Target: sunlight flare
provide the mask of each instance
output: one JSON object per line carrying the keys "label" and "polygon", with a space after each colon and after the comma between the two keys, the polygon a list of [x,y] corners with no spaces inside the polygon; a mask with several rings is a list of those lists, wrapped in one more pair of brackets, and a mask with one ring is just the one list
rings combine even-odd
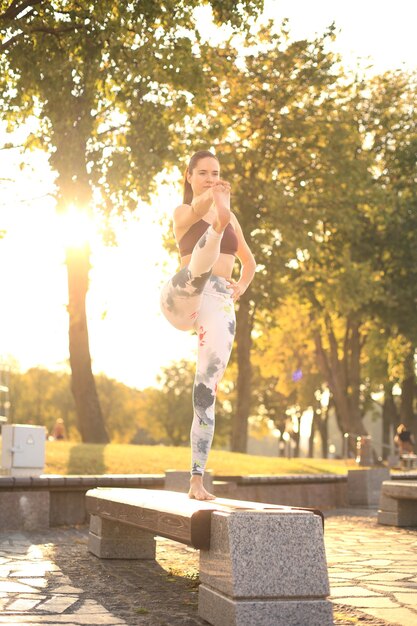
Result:
{"label": "sunlight flare", "polygon": [[91,243],[97,233],[97,229],[94,218],[87,209],[83,209],[71,203],[65,211],[59,214],[59,231],[62,242],[66,249],[75,249],[82,248],[86,245]]}

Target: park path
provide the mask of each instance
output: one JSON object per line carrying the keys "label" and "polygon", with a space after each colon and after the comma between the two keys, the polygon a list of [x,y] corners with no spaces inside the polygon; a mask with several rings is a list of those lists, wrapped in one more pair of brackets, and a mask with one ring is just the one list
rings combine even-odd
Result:
{"label": "park path", "polygon": [[[197,617],[198,553],[191,548],[163,539],[158,539],[157,562],[125,561],[102,561],[87,552],[87,528],[51,529],[44,532],[0,532],[0,624],[27,626],[49,625],[168,626],[203,626],[206,622]],[[417,530],[381,526],[376,523],[376,511],[362,510],[334,511],[326,516],[325,539],[331,589],[331,598],[334,604],[335,625],[412,626],[417,625]]]}
{"label": "park path", "polygon": [[[329,515],[325,522],[325,541],[332,600],[335,605],[335,624],[343,623],[337,621],[339,613],[353,619],[356,609],[373,619],[362,619],[356,623],[363,624],[386,624],[400,626],[417,626],[417,529],[407,529],[384,526],[377,524],[376,511],[362,510],[351,510]],[[355,624],[354,620],[346,623]]]}

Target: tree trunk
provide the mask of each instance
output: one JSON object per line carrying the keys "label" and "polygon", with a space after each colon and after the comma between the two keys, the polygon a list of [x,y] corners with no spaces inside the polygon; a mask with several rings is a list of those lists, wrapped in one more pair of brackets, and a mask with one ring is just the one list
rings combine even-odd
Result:
{"label": "tree trunk", "polygon": [[316,349],[316,354],[318,365],[331,391],[338,420],[338,425],[342,432],[349,432],[350,426],[350,420],[349,405],[346,392],[344,377],[341,370],[341,364],[336,354],[328,355],[324,348],[320,332],[317,328],[313,333]]}
{"label": "tree trunk", "polygon": [[[344,354],[340,359],[337,341],[334,333],[330,316],[326,316],[326,329],[329,346],[328,353],[324,348],[319,328],[314,328],[313,335],[316,348],[317,362],[331,392],[336,412],[339,427],[342,433],[349,433],[355,435],[367,435],[366,429],[364,428],[360,412],[359,394],[360,386],[360,353],[361,349],[360,338],[360,323],[347,320],[344,344]],[[349,438],[354,441],[353,437]]]}
{"label": "tree trunk", "polygon": [[239,307],[236,317],[236,323],[237,363],[238,367],[237,384],[237,395],[236,410],[232,417],[231,450],[237,452],[247,452],[247,447],[248,419],[250,414],[251,404],[251,388],[252,370],[250,358],[251,344],[251,335],[253,320],[252,306],[250,301],[249,288],[239,301]]}
{"label": "tree trunk", "polygon": [[400,422],[404,424],[409,428],[413,428],[414,414],[413,408],[414,398],[415,382],[414,359],[414,347],[407,356],[404,363],[404,378],[401,384],[402,393],[401,394],[400,417]]}
{"label": "tree trunk", "polygon": [[69,302],[68,306],[69,320],[69,342],[70,362],[72,374],[71,383],[71,389],[74,397],[80,434],[83,442],[90,443],[108,443],[109,439],[104,424],[92,371],[86,313],[86,297],[88,289],[88,280],[90,265],[90,252],[87,244],[82,247],[72,248],[67,250],[66,260],[68,279]]}
{"label": "tree trunk", "polygon": [[353,431],[363,435],[363,427],[360,406],[360,355],[361,351],[360,334],[360,322],[356,321],[350,322],[348,321],[346,334],[348,335],[347,352],[344,356],[344,360],[349,362],[347,379],[348,389],[351,392],[348,394],[350,414],[350,421]]}
{"label": "tree trunk", "polygon": [[313,416],[311,424],[311,430],[309,438],[308,447],[308,457],[310,458],[314,458],[314,440],[316,429],[316,423],[319,418],[320,420],[320,415],[316,413],[317,407],[315,407]]}
{"label": "tree trunk", "polygon": [[294,442],[294,449],[293,454],[294,458],[299,458],[300,454],[300,434],[301,420],[302,414],[298,408],[296,413],[293,417],[296,421],[296,430],[293,430],[291,437]]}
{"label": "tree trunk", "polygon": [[[69,242],[66,252],[66,261],[68,281],[69,344],[71,373],[71,388],[75,403],[79,431],[83,442],[94,443],[108,443],[109,439],[104,423],[91,366],[86,310],[86,297],[89,285],[90,257],[90,250],[88,242],[77,245]],[[57,183],[59,192],[57,210],[64,213],[72,205],[80,212],[84,211],[88,215],[91,210],[92,194],[86,166],[87,139],[91,132],[91,110],[88,97],[79,98],[68,94],[68,106],[72,112],[63,119],[54,119],[54,126],[56,130],[55,144],[57,149],[51,160],[52,164],[58,171]]]}
{"label": "tree trunk", "polygon": [[309,449],[308,454],[310,458],[314,458],[315,447],[314,444],[315,433],[318,432],[320,436],[321,454],[322,458],[327,458],[327,408],[324,408],[319,401],[315,400],[314,407],[313,405],[314,412],[311,427],[311,431],[309,439]]}
{"label": "tree trunk", "polygon": [[394,400],[392,392],[393,384],[389,382],[384,385],[384,400],[382,412],[383,428],[383,459],[385,460],[388,458],[392,444],[392,433],[391,426],[394,430],[398,424],[398,412]]}
{"label": "tree trunk", "polygon": [[322,458],[328,458],[328,423],[329,411],[333,404],[332,396],[330,396],[328,405],[324,408],[323,406],[321,409],[321,415],[317,416],[321,419],[317,419],[317,426],[319,430],[321,441]]}

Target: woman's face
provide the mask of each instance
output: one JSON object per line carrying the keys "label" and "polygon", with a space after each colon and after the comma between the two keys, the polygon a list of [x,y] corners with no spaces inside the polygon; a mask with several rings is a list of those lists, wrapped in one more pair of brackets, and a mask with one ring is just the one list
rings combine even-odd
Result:
{"label": "woman's face", "polygon": [[187,174],[187,178],[192,188],[194,197],[203,193],[207,189],[211,187],[215,181],[219,179],[220,173],[220,167],[218,161],[212,157],[204,157],[199,160],[191,173]]}

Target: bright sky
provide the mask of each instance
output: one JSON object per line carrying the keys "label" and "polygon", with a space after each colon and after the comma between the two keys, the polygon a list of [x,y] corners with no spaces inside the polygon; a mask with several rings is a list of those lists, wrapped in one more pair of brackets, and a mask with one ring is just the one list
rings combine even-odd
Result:
{"label": "bright sky", "polygon": [[[7,236],[0,241],[0,360],[15,359],[23,370],[38,365],[53,369],[65,368],[68,357],[68,322],[66,310],[67,292],[62,233],[50,194],[53,177],[48,171],[46,160],[37,155],[32,158],[31,168],[20,171],[17,160],[10,151],[0,151],[0,230],[7,230]],[[171,361],[194,356],[194,337],[171,328],[159,312],[159,293],[162,282],[176,269],[177,263],[163,250],[158,217],[171,212],[180,199],[180,189],[166,190],[148,206],[139,207],[138,217],[118,226],[117,231],[119,247],[106,249],[98,237],[94,238],[88,310],[91,354],[95,373],[102,372],[139,389],[153,384],[160,369]],[[415,68],[415,27],[417,12],[415,0],[399,0],[395,3],[369,0],[342,2],[326,0],[266,0],[266,14],[279,20],[288,16],[293,38],[312,37],[334,21],[340,30],[335,47],[342,53],[347,65],[354,66],[358,57],[371,59],[377,72],[400,67]]]}

